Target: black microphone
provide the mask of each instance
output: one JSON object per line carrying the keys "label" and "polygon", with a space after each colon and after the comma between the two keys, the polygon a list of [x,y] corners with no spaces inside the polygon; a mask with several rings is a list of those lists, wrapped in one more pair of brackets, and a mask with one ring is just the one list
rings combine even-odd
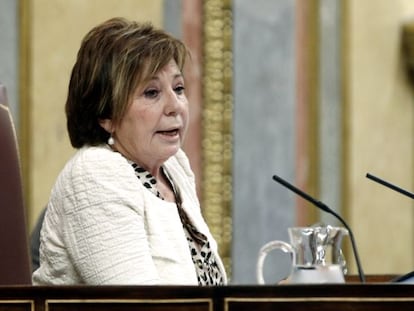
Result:
{"label": "black microphone", "polygon": [[[397,186],[386,181],[382,179],[372,175],[369,173],[367,173],[366,176],[368,178],[389,188],[409,197],[413,199],[414,199],[414,193],[412,193]],[[413,271],[409,273],[395,278],[390,282],[410,283],[414,283],[414,271]]]}
{"label": "black microphone", "polygon": [[297,194],[313,204],[322,210],[336,217],[345,227],[348,230],[357,267],[360,280],[363,283],[365,283],[365,276],[360,262],[353,233],[348,225],[341,216],[334,211],[322,202],[317,200],[312,197],[289,183],[276,175],[274,174],[273,179],[284,186]]}
{"label": "black microphone", "polygon": [[399,187],[388,182],[384,180],[372,175],[368,173],[367,172],[366,177],[385,186],[396,191],[409,197],[413,199],[414,199],[414,193],[412,193]]}

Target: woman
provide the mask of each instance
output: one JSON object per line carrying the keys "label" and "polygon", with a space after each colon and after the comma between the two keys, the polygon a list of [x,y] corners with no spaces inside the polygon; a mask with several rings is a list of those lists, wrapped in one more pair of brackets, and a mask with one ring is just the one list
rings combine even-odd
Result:
{"label": "woman", "polygon": [[53,188],[41,232],[40,266],[33,274],[33,284],[153,284],[220,285],[226,283],[226,275],[213,238],[202,216],[196,194],[194,177],[187,158],[181,148],[188,124],[188,107],[182,71],[187,51],[182,42],[148,24],[140,24],[119,18],[107,21],[91,30],[83,40],[72,72],[66,106],[67,126],[71,143],[78,151],[62,170]]}

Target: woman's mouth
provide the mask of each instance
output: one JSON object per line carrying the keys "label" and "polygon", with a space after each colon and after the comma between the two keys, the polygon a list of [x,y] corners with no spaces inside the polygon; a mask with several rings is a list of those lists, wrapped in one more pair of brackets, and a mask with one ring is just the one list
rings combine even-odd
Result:
{"label": "woman's mouth", "polygon": [[168,136],[174,136],[178,135],[179,131],[178,129],[172,129],[170,130],[162,131],[158,131],[157,133]]}

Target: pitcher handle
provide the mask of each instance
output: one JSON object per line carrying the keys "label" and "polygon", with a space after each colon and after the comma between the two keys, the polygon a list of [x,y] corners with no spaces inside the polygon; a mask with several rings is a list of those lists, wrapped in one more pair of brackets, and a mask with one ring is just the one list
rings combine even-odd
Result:
{"label": "pitcher handle", "polygon": [[292,264],[292,268],[296,261],[296,257],[295,252],[292,246],[289,244],[283,241],[276,240],[267,243],[260,249],[258,258],[257,263],[256,271],[256,275],[258,283],[262,285],[265,284],[264,278],[263,275],[263,266],[265,259],[269,252],[275,249],[279,249],[286,253],[291,253]]}

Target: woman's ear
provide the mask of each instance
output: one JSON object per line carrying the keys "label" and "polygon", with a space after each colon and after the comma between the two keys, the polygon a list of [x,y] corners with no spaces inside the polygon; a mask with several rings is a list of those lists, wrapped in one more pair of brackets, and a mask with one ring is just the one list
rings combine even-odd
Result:
{"label": "woman's ear", "polygon": [[102,128],[105,129],[110,135],[113,131],[113,124],[111,119],[99,119],[99,123]]}

